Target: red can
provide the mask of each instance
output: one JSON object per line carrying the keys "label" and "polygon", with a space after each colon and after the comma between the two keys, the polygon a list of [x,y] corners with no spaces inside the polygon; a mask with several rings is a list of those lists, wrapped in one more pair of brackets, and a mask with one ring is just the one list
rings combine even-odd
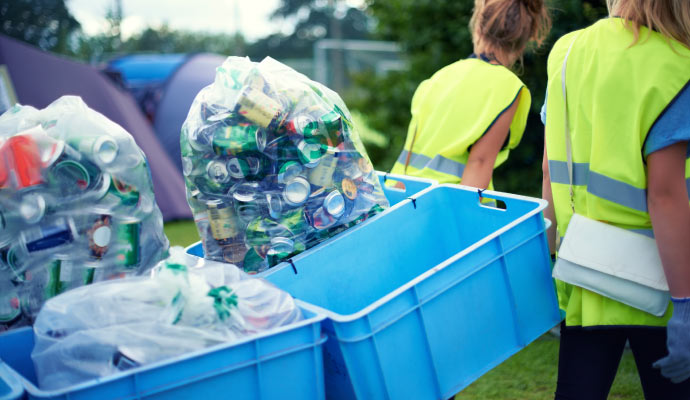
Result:
{"label": "red can", "polygon": [[[3,149],[6,145],[11,153],[11,158],[7,164],[14,173],[16,180],[17,189],[20,189],[44,183],[42,172],[42,167],[39,148],[34,139],[27,135],[17,135],[7,139]],[[0,174],[1,179],[3,174]]]}

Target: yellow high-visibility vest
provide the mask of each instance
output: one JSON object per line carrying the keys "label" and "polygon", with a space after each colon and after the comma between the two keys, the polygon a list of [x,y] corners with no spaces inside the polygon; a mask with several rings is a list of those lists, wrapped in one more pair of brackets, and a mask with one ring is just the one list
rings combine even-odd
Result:
{"label": "yellow high-visibility vest", "polygon": [[[520,93],[519,105],[513,118],[507,145],[496,155],[495,168],[508,158],[509,151],[518,145],[524,132],[531,101],[530,92],[515,74],[501,65],[494,65],[476,58],[471,58],[458,61],[443,68],[419,85],[412,99],[411,110],[412,116],[404,148],[390,172],[433,179],[441,183],[460,183],[469,154],[469,149],[487,131],[503,112],[509,108]],[[409,166],[404,167],[409,154]]]}
{"label": "yellow high-visibility vest", "polygon": [[[656,121],[690,80],[690,49],[656,32],[642,28],[639,42],[631,47],[634,37],[620,18],[607,18],[589,27],[563,36],[553,47],[548,60],[548,93],[546,127],[546,142],[553,199],[559,236],[563,237],[573,212],[571,208],[564,124],[564,111],[561,74],[564,60],[569,48],[566,73],[568,115],[572,140],[574,202],[576,213],[647,235],[653,235],[647,204],[647,170],[643,152],[646,137]],[[566,325],[637,325],[664,326],[672,313],[672,307],[660,318],[586,290],[557,281],[560,307],[566,310]],[[690,159],[686,163],[686,178],[690,178]],[[690,179],[686,179],[686,184],[690,192]]]}

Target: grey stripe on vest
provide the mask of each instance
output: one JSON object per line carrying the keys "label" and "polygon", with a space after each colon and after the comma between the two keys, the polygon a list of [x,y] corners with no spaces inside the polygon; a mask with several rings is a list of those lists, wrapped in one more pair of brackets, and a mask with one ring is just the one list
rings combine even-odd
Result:
{"label": "grey stripe on vest", "polygon": [[[567,162],[549,160],[549,170],[551,182],[556,183],[569,184],[568,171]],[[589,163],[573,163],[573,185],[587,185],[587,178],[589,171]]]}
{"label": "grey stripe on vest", "polygon": [[[465,165],[457,161],[446,158],[440,155],[436,155],[433,159],[421,154],[413,152],[410,158],[410,165],[417,169],[421,169],[428,168],[438,172],[444,173],[461,178],[464,171]],[[407,157],[408,151],[404,149],[399,156],[397,161],[404,165]]]}
{"label": "grey stripe on vest", "polygon": [[[587,191],[593,195],[642,212],[647,212],[647,194],[646,189],[637,188],[631,185],[589,170],[589,164],[585,163],[574,163],[573,168],[574,179],[573,185],[578,186],[587,185]],[[549,172],[552,183],[569,184],[567,168],[567,163],[562,161],[555,161],[549,160]]]}
{"label": "grey stripe on vest", "polygon": [[[432,159],[422,154],[412,152],[410,159],[409,165],[417,169],[423,169]],[[402,164],[405,165],[408,153],[408,150],[403,150],[400,154],[397,161]]]}

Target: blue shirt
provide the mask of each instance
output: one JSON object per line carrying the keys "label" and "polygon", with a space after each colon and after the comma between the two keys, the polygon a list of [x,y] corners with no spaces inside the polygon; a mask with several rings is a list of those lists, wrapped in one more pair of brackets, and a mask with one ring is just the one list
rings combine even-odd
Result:
{"label": "blue shirt", "polygon": [[[676,143],[689,140],[687,154],[690,155],[690,84],[685,86],[657,120],[651,129],[646,139],[644,151],[645,156]],[[540,113],[543,124],[546,120],[546,95],[545,100]]]}

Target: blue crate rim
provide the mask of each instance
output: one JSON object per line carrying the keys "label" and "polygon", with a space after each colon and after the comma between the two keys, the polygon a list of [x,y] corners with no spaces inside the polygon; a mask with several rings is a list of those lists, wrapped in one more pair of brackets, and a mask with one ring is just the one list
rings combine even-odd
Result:
{"label": "blue crate rim", "polygon": [[385,180],[390,178],[390,179],[402,181],[410,181],[423,184],[427,184],[431,186],[438,185],[438,181],[433,179],[427,178],[418,177],[406,175],[396,174],[380,171],[376,171],[376,173],[379,178],[383,177]]}
{"label": "blue crate rim", "polygon": [[[488,235],[428,270],[357,312],[352,314],[343,315],[296,298],[295,301],[302,306],[316,313],[321,314],[336,322],[350,322],[362,318],[400,294],[415,286],[422,281],[444,269],[449,265],[492,240],[542,211],[549,204],[546,200],[514,194],[486,190],[482,192],[482,196],[490,198],[508,198],[536,203],[537,207]],[[414,199],[437,187],[447,187],[459,189],[476,193],[478,189],[468,186],[453,184],[441,184],[427,188],[410,197]],[[409,197],[389,209],[390,210],[403,207],[412,201]],[[291,266],[284,262],[268,270],[276,272],[278,268],[282,269]],[[361,224],[342,233],[344,234],[351,233],[365,224]],[[301,254],[295,257],[296,262]],[[385,213],[385,212],[373,217],[375,218]]]}
{"label": "blue crate rim", "polygon": [[24,388],[22,385],[22,381],[8,365],[0,359],[0,381],[3,381],[10,388],[10,392],[0,396],[0,398],[5,399],[19,399],[24,392]]}
{"label": "blue crate rim", "polygon": [[[91,379],[78,384],[55,390],[42,390],[13,369],[8,367],[9,373],[20,381],[27,392],[35,396],[54,397],[89,388],[108,382],[117,380],[127,376],[141,373],[164,366],[204,356],[209,353],[233,347],[277,334],[322,322],[327,317],[301,305],[295,298],[296,303],[302,310],[306,310],[316,315],[310,318],[302,320],[293,324],[283,326],[260,333],[246,337],[238,341],[222,343],[155,362],[103,377]],[[287,354],[307,348],[321,345],[327,340],[327,336],[322,332],[317,340],[313,343],[307,343],[280,350],[280,355]],[[271,359],[276,357],[273,352],[257,358],[257,362]],[[237,365],[240,369],[242,364],[248,364],[244,361],[226,367],[231,367]],[[21,330],[32,330],[31,326],[18,329]],[[0,358],[0,367],[4,364]]]}

